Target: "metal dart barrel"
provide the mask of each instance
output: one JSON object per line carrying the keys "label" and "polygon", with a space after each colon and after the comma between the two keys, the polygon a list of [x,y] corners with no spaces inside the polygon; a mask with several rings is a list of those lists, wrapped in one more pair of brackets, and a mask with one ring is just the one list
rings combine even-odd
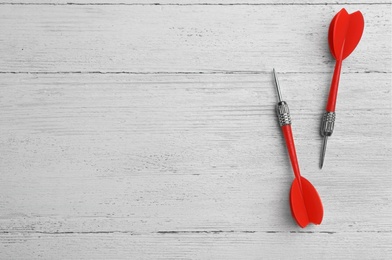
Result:
{"label": "metal dart barrel", "polygon": [[289,125],[291,125],[291,118],[288,105],[285,101],[279,101],[276,108],[277,113],[280,126]]}

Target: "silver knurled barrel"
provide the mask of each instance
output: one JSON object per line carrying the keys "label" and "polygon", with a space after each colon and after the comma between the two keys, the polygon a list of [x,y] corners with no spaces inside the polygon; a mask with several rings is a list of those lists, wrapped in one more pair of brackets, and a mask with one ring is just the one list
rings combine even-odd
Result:
{"label": "silver knurled barrel", "polygon": [[285,101],[280,101],[282,102],[278,102],[276,109],[280,126],[289,125],[291,125],[291,118],[288,105],[287,104]]}
{"label": "silver knurled barrel", "polygon": [[322,119],[321,130],[321,135],[324,136],[331,136],[333,132],[334,128],[335,119],[336,117],[335,112],[325,112]]}

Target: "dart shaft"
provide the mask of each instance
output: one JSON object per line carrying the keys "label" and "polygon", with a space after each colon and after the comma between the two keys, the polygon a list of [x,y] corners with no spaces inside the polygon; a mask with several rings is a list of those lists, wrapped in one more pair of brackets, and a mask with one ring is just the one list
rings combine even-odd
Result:
{"label": "dart shaft", "polygon": [[338,90],[339,83],[341,70],[342,64],[342,60],[337,60],[336,62],[332,80],[329,93],[328,101],[326,107],[326,111],[329,112],[334,112],[335,110],[337,98]]}
{"label": "dart shaft", "polygon": [[[290,160],[294,174],[296,179],[300,182],[301,178],[298,160],[297,158],[294,140],[292,133],[291,125],[286,125],[281,127],[285,140]],[[300,185],[301,187],[301,182]]]}
{"label": "dart shaft", "polygon": [[291,127],[291,116],[289,110],[288,104],[284,101],[280,101],[277,105],[277,109],[276,107],[278,118],[286,144],[286,145],[289,155],[290,160],[295,177],[296,177],[299,181],[301,176],[297,157],[296,152],[294,140]]}

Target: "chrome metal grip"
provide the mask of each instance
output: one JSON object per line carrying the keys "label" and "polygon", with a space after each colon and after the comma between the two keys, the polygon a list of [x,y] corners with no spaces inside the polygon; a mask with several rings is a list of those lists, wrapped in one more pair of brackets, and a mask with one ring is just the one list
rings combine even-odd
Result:
{"label": "chrome metal grip", "polygon": [[285,101],[280,101],[282,102],[278,102],[276,109],[280,126],[289,125],[291,125],[291,118],[288,105]]}
{"label": "chrome metal grip", "polygon": [[321,135],[324,136],[331,136],[333,132],[334,128],[334,125],[336,116],[335,112],[325,112],[322,119],[321,128]]}

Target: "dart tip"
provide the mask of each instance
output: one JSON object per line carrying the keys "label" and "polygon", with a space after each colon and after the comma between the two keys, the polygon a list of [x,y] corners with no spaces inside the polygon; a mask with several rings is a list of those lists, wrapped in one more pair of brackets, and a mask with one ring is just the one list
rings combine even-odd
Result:
{"label": "dart tip", "polygon": [[278,96],[278,101],[281,102],[282,100],[282,95],[280,89],[279,82],[277,78],[277,74],[276,73],[275,68],[273,68],[273,72],[275,84]]}
{"label": "dart tip", "polygon": [[325,157],[327,144],[328,136],[324,136],[323,142],[323,146],[322,151],[320,163],[320,169],[324,168],[323,167]]}

